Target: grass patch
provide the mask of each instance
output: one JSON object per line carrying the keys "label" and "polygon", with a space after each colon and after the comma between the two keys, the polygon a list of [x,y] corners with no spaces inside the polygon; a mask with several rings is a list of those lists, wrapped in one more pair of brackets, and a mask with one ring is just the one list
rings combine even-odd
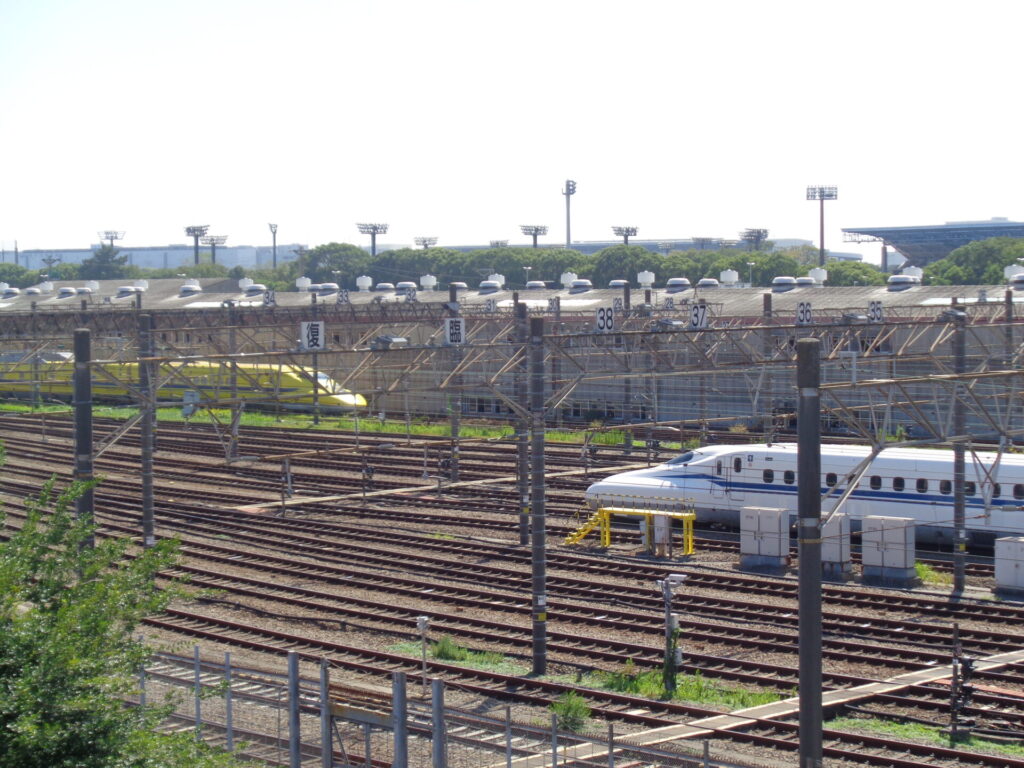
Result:
{"label": "grass patch", "polygon": [[431,532],[428,537],[439,540],[453,540],[456,538],[453,534],[438,532]]}
{"label": "grass patch", "polygon": [[548,707],[558,717],[558,726],[563,729],[578,732],[585,727],[589,719],[591,711],[585,699],[579,694],[573,691],[567,691]]}
{"label": "grass patch", "polygon": [[937,586],[951,586],[953,583],[953,574],[939,571],[927,564],[919,561],[915,563],[915,572],[918,579],[922,584]]}
{"label": "grass patch", "polygon": [[[739,687],[727,685],[706,678],[698,672],[691,675],[678,675],[677,686],[671,699],[701,704],[723,706],[731,710],[757,706],[787,698],[796,692],[782,694],[772,691],[750,691]],[[585,679],[595,687],[663,701],[668,698],[660,669],[638,672],[630,659],[621,672],[594,672]]]}
{"label": "grass patch", "polygon": [[[513,675],[524,675],[530,671],[527,666],[508,658],[496,651],[474,651],[458,644],[449,636],[445,635],[438,642],[428,643],[427,657],[446,662],[452,662],[468,668]],[[391,652],[413,655],[418,657],[422,654],[421,644],[415,640],[394,645],[389,648]]]}
{"label": "grass patch", "polygon": [[[943,733],[939,726],[929,726],[917,723],[901,723],[872,718],[840,717],[824,723],[826,729],[841,731],[867,731],[926,744],[933,744],[937,746],[949,746],[949,736]],[[971,748],[1016,757],[1024,757],[1024,746],[991,741],[973,736],[957,743],[959,748]]]}
{"label": "grass patch", "polygon": [[[422,418],[413,419],[408,423],[403,419],[382,420],[369,415],[355,419],[351,415],[339,417],[335,414],[321,413],[320,424],[314,425],[311,413],[282,410],[278,413],[266,411],[244,410],[239,423],[244,427],[255,427],[358,431],[363,434],[409,435],[413,437],[451,437],[449,421],[428,421]],[[187,420],[182,416],[180,408],[158,408],[157,421],[172,423],[231,424],[231,409],[199,409]],[[515,436],[515,427],[500,425],[480,425],[462,422],[459,437],[466,439],[506,439]],[[72,409],[67,404],[50,404],[33,408],[30,403],[18,402],[0,403],[0,412],[40,412],[71,413]],[[588,434],[585,429],[574,431],[563,429],[553,429],[546,432],[545,439],[549,443],[582,445]],[[589,445],[620,448],[624,443],[627,434],[620,429],[590,433]],[[138,409],[131,406],[96,406],[93,411],[97,417],[126,420],[137,414]],[[683,443],[665,442],[661,443],[661,454],[696,447],[698,441],[693,439]],[[633,448],[645,449],[644,440],[634,439]]]}

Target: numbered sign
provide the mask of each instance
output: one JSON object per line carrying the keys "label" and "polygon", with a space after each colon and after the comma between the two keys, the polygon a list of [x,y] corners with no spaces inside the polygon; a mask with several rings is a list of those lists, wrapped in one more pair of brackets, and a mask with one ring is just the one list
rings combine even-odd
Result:
{"label": "numbered sign", "polygon": [[873,323],[880,323],[884,322],[883,310],[881,301],[869,301],[868,316],[869,321]]}
{"label": "numbered sign", "polygon": [[706,304],[696,304],[691,306],[689,318],[689,327],[692,331],[706,328],[708,324],[708,308]]}
{"label": "numbered sign", "polygon": [[596,308],[595,317],[595,328],[598,332],[607,333],[615,330],[615,315],[613,307],[607,306]]}
{"label": "numbered sign", "polygon": [[444,337],[445,345],[452,346],[458,346],[465,343],[465,319],[460,317],[454,318],[446,318],[444,328]]}
{"label": "numbered sign", "polygon": [[624,311],[624,301],[621,297],[613,298],[613,305],[612,303],[613,310],[617,313]]}
{"label": "numbered sign", "polygon": [[663,301],[663,309],[666,310],[670,310],[670,311],[675,309],[675,300],[671,297],[666,297]]}
{"label": "numbered sign", "polygon": [[300,348],[305,351],[316,351],[326,349],[325,322],[323,321],[300,322]]}
{"label": "numbered sign", "polygon": [[275,291],[271,289],[267,289],[263,294],[263,306],[270,307],[276,306],[276,298]]}
{"label": "numbered sign", "polygon": [[807,301],[803,302],[799,302],[797,306],[796,319],[796,325],[811,325],[813,321],[812,309],[811,302]]}
{"label": "numbered sign", "polygon": [[341,289],[337,292],[336,301],[337,304],[349,304],[350,302],[349,289]]}
{"label": "numbered sign", "polygon": [[415,288],[410,288],[406,290],[404,301],[414,303],[418,301],[417,296],[417,292]]}
{"label": "numbered sign", "polygon": [[496,312],[497,308],[496,300],[492,298],[485,300],[484,305],[484,309],[485,313],[492,314]]}
{"label": "numbered sign", "polygon": [[548,299],[547,307],[549,312],[558,312],[560,309],[560,297],[553,297]]}

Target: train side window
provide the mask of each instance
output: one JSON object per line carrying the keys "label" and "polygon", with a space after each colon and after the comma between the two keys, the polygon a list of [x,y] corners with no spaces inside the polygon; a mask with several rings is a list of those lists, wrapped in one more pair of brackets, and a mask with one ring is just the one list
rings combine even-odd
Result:
{"label": "train side window", "polygon": [[742,457],[734,457],[733,462],[733,471],[739,473],[742,469]]}
{"label": "train side window", "polygon": [[940,481],[939,486],[939,490],[941,494],[945,495],[949,495],[952,491],[952,481],[944,479]]}
{"label": "train side window", "polygon": [[763,472],[763,481],[766,483],[774,483],[774,471],[770,469],[764,469]]}
{"label": "train side window", "polygon": [[872,490],[877,490],[881,489],[882,485],[882,480],[880,476],[875,475],[870,477],[869,485]]}
{"label": "train side window", "polygon": [[972,481],[967,481],[964,485],[964,492],[966,496],[971,496],[976,495],[976,483]]}
{"label": "train side window", "polygon": [[916,488],[917,492],[922,493],[926,493],[928,490],[928,480],[924,478],[918,478],[916,482]]}
{"label": "train side window", "polygon": [[1024,499],[1024,484],[1015,484],[1013,487],[1013,497],[1016,499]]}
{"label": "train side window", "polygon": [[720,476],[723,474],[723,464],[722,460],[718,460],[716,464],[716,474]]}
{"label": "train side window", "polygon": [[900,477],[893,477],[892,484],[893,490],[898,491],[903,491],[905,487],[905,482],[904,478]]}
{"label": "train side window", "polygon": [[996,498],[1001,496],[1001,485],[998,483],[994,483],[992,490],[992,498]]}
{"label": "train side window", "polygon": [[785,470],[783,476],[783,480],[785,484],[789,484],[791,485],[795,483],[795,472],[791,470]]}
{"label": "train side window", "polygon": [[829,487],[834,487],[837,483],[837,474],[831,472],[826,474],[825,479],[825,484]]}

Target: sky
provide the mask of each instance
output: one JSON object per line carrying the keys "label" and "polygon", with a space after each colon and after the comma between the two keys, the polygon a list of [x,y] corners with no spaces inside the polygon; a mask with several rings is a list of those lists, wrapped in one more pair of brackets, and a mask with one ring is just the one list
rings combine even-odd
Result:
{"label": "sky", "polygon": [[571,209],[573,240],[612,240],[611,226],[637,226],[639,238],[737,237],[744,228],[767,228],[770,237],[818,240],[818,204],[806,200],[807,185],[836,185],[839,199],[826,203],[826,246],[878,261],[879,245],[842,243],[842,227],[921,225],[1001,217],[1022,220],[1020,33],[1024,3],[999,0],[857,0],[699,0],[516,0],[174,0],[0,0],[0,246],[26,249],[88,247],[106,229],[125,230],[124,246],[185,243],[184,226],[205,223],[231,245],[267,245],[275,222],[280,243],[368,242],[356,222],[386,222],[391,227],[380,243],[411,244],[416,236],[437,236],[438,244],[527,243],[519,224],[548,224],[546,243],[565,243],[565,179],[578,182]]}

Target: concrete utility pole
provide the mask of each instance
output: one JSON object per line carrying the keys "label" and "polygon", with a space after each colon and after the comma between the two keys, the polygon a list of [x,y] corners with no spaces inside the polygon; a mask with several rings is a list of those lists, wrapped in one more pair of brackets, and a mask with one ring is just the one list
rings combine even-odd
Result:
{"label": "concrete utility pole", "polygon": [[799,768],[821,768],[823,755],[822,732],[822,613],[821,600],[822,578],[821,540],[820,361],[820,341],[814,337],[797,340],[798,440],[797,470],[798,492],[798,540],[799,573],[798,580],[799,647]]}
{"label": "concrete utility pole", "polygon": [[562,193],[565,197],[566,203],[566,249],[571,247],[571,214],[570,202],[571,196],[576,193],[576,182],[572,180],[566,180]]}
{"label": "concrete utility pole", "polygon": [[540,675],[546,674],[546,553],[545,472],[544,449],[545,445],[544,360],[544,318],[531,318],[529,329],[529,365],[531,417],[531,509],[532,541],[531,560],[532,564],[533,674]]}

